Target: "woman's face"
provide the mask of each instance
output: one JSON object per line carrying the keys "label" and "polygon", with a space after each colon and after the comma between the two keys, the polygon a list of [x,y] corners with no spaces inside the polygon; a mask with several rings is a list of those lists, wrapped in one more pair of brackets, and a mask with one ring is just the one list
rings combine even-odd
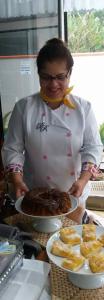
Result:
{"label": "woman's face", "polygon": [[55,99],[59,98],[63,98],[63,96],[69,84],[69,77],[70,77],[68,73],[69,73],[66,66],[66,62],[64,61],[55,61],[51,62],[47,62],[44,67],[41,71],[39,75],[40,83],[41,88],[44,94],[46,94],[47,97]]}

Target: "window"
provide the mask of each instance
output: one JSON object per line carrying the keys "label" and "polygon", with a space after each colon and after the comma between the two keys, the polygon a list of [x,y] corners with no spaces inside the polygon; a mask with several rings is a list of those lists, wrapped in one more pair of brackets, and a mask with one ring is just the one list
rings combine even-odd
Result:
{"label": "window", "polygon": [[49,0],[47,2],[43,0],[39,1],[20,0],[22,1],[12,0],[14,1],[8,1],[0,2],[0,56],[11,55],[32,54],[36,54],[45,41],[53,37],[58,36],[58,1],[53,0],[50,4]]}
{"label": "window", "polygon": [[39,50],[43,45],[45,41],[53,37],[61,36],[61,20],[62,9],[61,4],[62,0],[8,0],[0,0],[0,88],[2,108],[3,117],[7,116],[5,124],[5,132],[7,128],[10,115],[15,103],[20,99],[39,91],[39,83],[37,74],[36,59],[37,54]]}
{"label": "window", "polygon": [[69,10],[67,15],[68,31],[68,45],[71,50],[73,54],[74,60],[74,66],[72,74],[72,83],[74,87],[73,93],[83,97],[91,102],[99,127],[104,121],[104,114],[102,109],[104,96],[104,90],[103,86],[104,84],[103,80],[104,76],[104,1],[101,0],[97,1],[98,0],[80,1],[75,0],[70,2],[70,13]]}

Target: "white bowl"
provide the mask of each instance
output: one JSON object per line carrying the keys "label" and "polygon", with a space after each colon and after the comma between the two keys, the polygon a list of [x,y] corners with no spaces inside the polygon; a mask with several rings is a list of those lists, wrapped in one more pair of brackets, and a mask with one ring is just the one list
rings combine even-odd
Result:
{"label": "white bowl", "polygon": [[[69,279],[72,283],[80,288],[87,289],[94,289],[102,287],[104,284],[104,273],[92,273],[89,266],[87,258],[82,268],[79,270],[75,272],[76,271],[73,271],[65,269],[61,266],[62,264],[63,258],[53,255],[51,252],[52,245],[54,241],[59,239],[60,235],[60,232],[58,231],[51,236],[47,243],[47,244],[46,248],[49,259],[55,264],[62,269],[68,273],[68,277]],[[104,228],[100,226],[96,226],[96,233],[97,237],[102,234],[104,234]],[[82,238],[82,225],[76,225],[71,227],[78,231],[77,232]],[[77,253],[80,253],[80,245],[76,245],[78,246],[73,246],[73,249],[76,250]],[[104,250],[103,251],[104,253]]]}
{"label": "white bowl", "polygon": [[33,224],[34,229],[39,232],[49,233],[54,232],[58,230],[62,227],[62,223],[61,218],[65,216],[70,214],[72,212],[77,208],[78,203],[76,198],[71,196],[70,198],[71,202],[71,207],[68,212],[60,215],[50,216],[39,216],[29,215],[23,212],[22,207],[21,209],[21,205],[23,198],[23,197],[20,198],[16,201],[15,206],[16,210],[21,213],[27,216],[32,218]]}

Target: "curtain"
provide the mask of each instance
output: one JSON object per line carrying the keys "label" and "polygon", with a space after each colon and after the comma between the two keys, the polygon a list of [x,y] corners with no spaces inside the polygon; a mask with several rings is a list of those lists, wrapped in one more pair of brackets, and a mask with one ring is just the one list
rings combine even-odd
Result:
{"label": "curtain", "polygon": [[35,16],[46,13],[50,14],[57,13],[57,1],[55,0],[49,1],[51,0],[0,0],[0,18],[6,18],[28,16],[35,15]]}
{"label": "curtain", "polygon": [[104,7],[104,0],[64,0],[64,10],[65,12],[72,11],[76,9],[76,10],[80,10],[84,9],[85,10],[89,10],[93,9],[100,10],[101,8],[101,11]]}

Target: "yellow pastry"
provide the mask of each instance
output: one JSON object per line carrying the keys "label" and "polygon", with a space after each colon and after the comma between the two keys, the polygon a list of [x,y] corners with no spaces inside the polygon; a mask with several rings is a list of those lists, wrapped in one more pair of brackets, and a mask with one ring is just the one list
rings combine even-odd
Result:
{"label": "yellow pastry", "polygon": [[92,232],[87,231],[89,232],[84,232],[83,235],[83,240],[84,242],[87,241],[85,242],[90,241],[96,240],[96,233]]}
{"label": "yellow pastry", "polygon": [[71,247],[65,244],[61,241],[59,240],[57,240],[53,242],[51,250],[51,253],[57,256],[65,257],[67,258],[71,257],[71,256],[73,253],[73,251]]}
{"label": "yellow pastry", "polygon": [[83,242],[84,241],[89,241],[96,240],[96,226],[93,224],[83,224],[82,231]]}
{"label": "yellow pastry", "polygon": [[96,234],[96,226],[93,224],[83,224],[82,229],[82,237],[85,237],[85,235],[91,233],[92,234]]}
{"label": "yellow pastry", "polygon": [[77,232],[76,231],[73,227],[69,226],[71,227],[65,227],[60,229],[60,236],[69,235]]}
{"label": "yellow pastry", "polygon": [[90,231],[93,232],[91,231],[95,232],[96,230],[96,225],[92,224],[84,224],[83,223],[82,232],[86,231]]}
{"label": "yellow pastry", "polygon": [[104,253],[100,253],[98,256],[98,254],[92,255],[89,259],[89,265],[92,272],[95,273],[104,272]]}
{"label": "yellow pastry", "polygon": [[83,265],[85,261],[85,259],[82,255],[78,254],[76,254],[74,253],[72,257],[73,258],[68,259],[64,259],[62,263],[62,267],[64,267],[66,269],[73,270],[71,271],[76,271],[80,269]]}
{"label": "yellow pastry", "polygon": [[72,246],[76,245],[81,243],[81,238],[79,234],[75,233],[74,235],[74,233],[69,235],[68,234],[66,235],[60,235],[60,237],[63,242]]}
{"label": "yellow pastry", "polygon": [[94,240],[94,241],[85,242],[81,243],[80,248],[81,254],[85,257],[87,258],[88,257],[92,254],[98,252],[102,249],[102,245],[98,240]]}

